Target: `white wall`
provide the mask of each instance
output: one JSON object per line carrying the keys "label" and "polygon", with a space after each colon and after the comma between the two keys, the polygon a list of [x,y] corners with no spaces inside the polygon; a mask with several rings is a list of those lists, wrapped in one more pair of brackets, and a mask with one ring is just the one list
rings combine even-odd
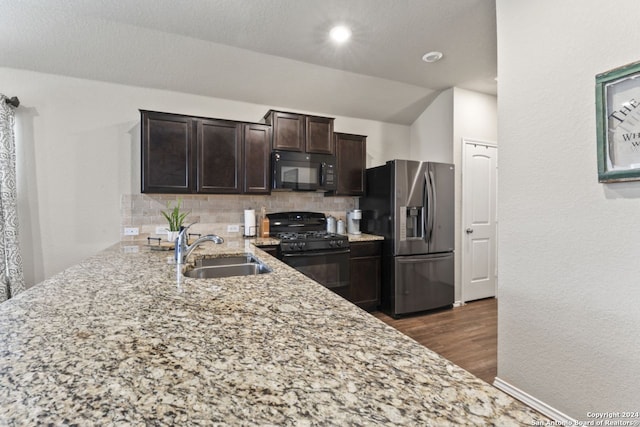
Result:
{"label": "white wall", "polygon": [[[27,284],[34,284],[94,253],[120,240],[120,202],[122,194],[138,194],[140,186],[140,145],[139,109],[146,109],[246,121],[259,121],[268,109],[274,107],[151,89],[112,84],[0,67],[0,80],[3,94],[20,97],[21,107],[16,111],[18,158],[18,203],[22,250]],[[367,165],[380,164],[390,158],[408,156],[409,150],[410,130],[407,126],[336,116],[335,131],[367,135]],[[332,112],[309,112],[329,116]]]}
{"label": "white wall", "polygon": [[455,168],[455,193],[456,197],[455,208],[455,249],[456,253],[455,260],[455,301],[461,301],[462,271],[462,251],[464,251],[462,230],[467,227],[462,222],[462,138],[497,143],[498,118],[497,113],[497,98],[494,96],[453,87],[453,132],[452,155]]}
{"label": "white wall", "polygon": [[411,126],[411,136],[410,159],[432,161],[446,163],[453,163],[453,153],[451,144],[453,140],[454,88],[450,88],[440,93],[428,107],[415,121]]}
{"label": "white wall", "polygon": [[640,251],[640,182],[601,184],[597,181],[595,93],[595,75],[640,59],[638,47],[640,3],[635,0],[622,0],[612,3],[599,0],[537,0],[497,0],[500,159],[499,208],[500,225],[499,260],[498,377],[574,418],[586,420],[588,411],[637,411],[640,407],[637,387],[640,376],[640,277],[638,267]]}

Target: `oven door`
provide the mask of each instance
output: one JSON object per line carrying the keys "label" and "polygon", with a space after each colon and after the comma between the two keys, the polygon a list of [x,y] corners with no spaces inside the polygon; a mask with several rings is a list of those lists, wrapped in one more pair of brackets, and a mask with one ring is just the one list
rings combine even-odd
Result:
{"label": "oven door", "polygon": [[286,253],[281,254],[281,258],[283,262],[297,270],[343,297],[349,299],[349,284],[350,280],[349,263],[350,249],[343,249],[318,252]]}

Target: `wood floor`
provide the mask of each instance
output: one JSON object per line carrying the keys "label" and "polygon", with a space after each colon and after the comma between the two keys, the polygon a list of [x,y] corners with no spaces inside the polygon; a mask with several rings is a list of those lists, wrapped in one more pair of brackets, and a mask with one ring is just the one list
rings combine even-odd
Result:
{"label": "wood floor", "polygon": [[420,343],[487,382],[492,384],[497,373],[497,301],[494,297],[469,303],[460,307],[436,311],[421,315],[395,319],[381,312],[371,313],[376,317],[414,339]]}

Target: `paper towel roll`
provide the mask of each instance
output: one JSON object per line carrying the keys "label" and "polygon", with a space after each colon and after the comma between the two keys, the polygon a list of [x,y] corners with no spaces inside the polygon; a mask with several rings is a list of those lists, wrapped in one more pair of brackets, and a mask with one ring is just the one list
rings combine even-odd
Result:
{"label": "paper towel roll", "polygon": [[244,209],[244,235],[250,237],[256,236],[257,231],[255,209]]}

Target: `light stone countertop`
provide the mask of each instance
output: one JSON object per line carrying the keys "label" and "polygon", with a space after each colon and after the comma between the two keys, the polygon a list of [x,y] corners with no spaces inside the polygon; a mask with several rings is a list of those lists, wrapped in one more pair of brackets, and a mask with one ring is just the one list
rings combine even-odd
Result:
{"label": "light stone countertop", "polygon": [[363,233],[359,235],[348,234],[349,240],[349,242],[354,242],[373,241],[380,241],[384,240],[384,237],[380,236]]}
{"label": "light stone countertop", "polygon": [[219,279],[187,279],[173,262],[173,252],[152,251],[146,247],[124,242],[89,258],[0,305],[0,425],[226,425],[337,425],[439,426],[452,425],[529,425],[544,417],[429,350],[247,242],[233,240],[221,245],[205,244],[195,256],[251,252],[274,270],[269,274]]}

